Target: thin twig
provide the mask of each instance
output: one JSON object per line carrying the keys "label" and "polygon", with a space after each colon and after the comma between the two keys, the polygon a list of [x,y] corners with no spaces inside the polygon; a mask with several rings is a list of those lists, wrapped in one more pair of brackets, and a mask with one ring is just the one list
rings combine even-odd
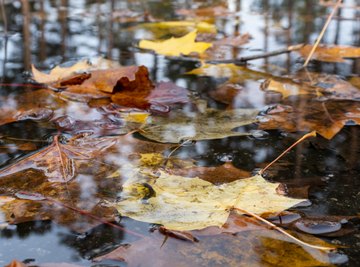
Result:
{"label": "thin twig", "polygon": [[265,58],[291,52],[297,50],[301,49],[304,45],[305,44],[300,44],[296,45],[290,46],[286,48],[268,52],[263,53],[255,55],[246,56],[234,59],[224,60],[207,60],[206,63],[214,64],[233,63],[237,65],[241,65],[247,62],[247,61],[254,60],[262,58]]}
{"label": "thin twig", "polygon": [[236,210],[240,211],[240,212],[251,216],[257,219],[270,226],[274,229],[285,235],[291,239],[304,246],[305,246],[316,249],[325,250],[329,251],[330,250],[334,250],[334,248],[321,246],[313,245],[305,242],[293,236],[287,232],[283,229],[270,222],[254,213],[238,208],[233,208]]}
{"label": "thin twig", "polygon": [[307,138],[316,136],[316,131],[309,132],[311,133],[306,134],[294,143],[283,152],[274,160],[270,163],[264,168],[261,170],[260,170],[259,174],[262,175],[271,165],[277,161],[283,156],[290,150],[295,146]]}
{"label": "thin twig", "polygon": [[305,68],[306,68],[313,55],[321,40],[325,32],[329,25],[332,18],[339,7],[342,1],[343,0],[338,0],[334,8],[327,19],[327,20],[318,37],[309,54],[303,66]]}

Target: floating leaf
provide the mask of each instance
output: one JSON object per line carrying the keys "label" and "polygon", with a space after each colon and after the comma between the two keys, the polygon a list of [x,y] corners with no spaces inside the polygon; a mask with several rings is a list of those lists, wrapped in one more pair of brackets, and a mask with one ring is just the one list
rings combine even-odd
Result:
{"label": "floating leaf", "polygon": [[156,30],[168,29],[174,32],[174,28],[184,28],[188,30],[197,30],[198,32],[209,33],[216,33],[216,25],[205,22],[187,21],[163,21],[161,22],[151,23],[147,23],[139,25],[139,27],[143,27]]}
{"label": "floating leaf", "polygon": [[154,50],[156,53],[161,54],[168,56],[172,56],[189,55],[192,53],[197,53],[201,54],[207,50],[213,44],[202,42],[195,42],[196,36],[196,31],[193,31],[180,38],[175,38],[173,37],[167,40],[155,42],[146,40],[141,40],[139,44],[139,48]]}
{"label": "floating leaf", "polygon": [[232,131],[234,128],[250,124],[256,122],[256,117],[259,111],[255,109],[246,109],[226,110],[224,111],[212,109],[208,109],[203,113],[195,113],[179,111],[173,112],[167,117],[154,116],[150,122],[142,128],[141,134],[148,138],[159,142],[170,143],[178,143],[184,140],[196,140],[219,139],[231,136],[249,135],[249,133],[239,132]]}
{"label": "floating leaf", "polygon": [[273,77],[270,74],[256,71],[249,69],[244,66],[240,66],[233,64],[208,64],[206,63],[201,65],[201,67],[192,70],[186,73],[189,74],[203,76],[208,76],[216,78],[228,78],[230,82],[239,82],[243,81],[247,79],[258,80],[270,77]]}
{"label": "floating leaf", "polygon": [[303,201],[303,199],[293,199],[278,194],[276,190],[279,184],[267,182],[259,175],[225,184],[217,186],[198,178],[187,178],[180,176],[172,175],[165,172],[160,172],[160,176],[156,179],[149,180],[144,178],[141,174],[135,175],[124,184],[120,202],[114,204],[121,215],[130,217],[137,220],[152,223],[163,224],[167,229],[176,230],[186,230],[201,229],[210,226],[222,226],[226,221],[229,215],[230,210],[237,207],[254,213],[261,214],[265,212],[279,212],[289,208]]}
{"label": "floating leaf", "polygon": [[357,102],[349,101],[328,101],[326,102],[312,101],[306,103],[306,109],[300,106],[298,107],[294,106],[294,107],[283,105],[277,105],[275,109],[268,111],[267,115],[260,119],[260,128],[268,130],[273,129],[282,129],[290,132],[303,131],[315,131],[327,139],[331,139],[349,122],[360,124],[360,109]]}
{"label": "floating leaf", "polygon": [[[314,54],[312,58],[320,61],[331,62],[344,62],[346,58],[359,58],[360,56],[360,48],[358,47],[346,46],[327,46],[321,45],[316,48],[316,49]],[[311,45],[305,45],[299,50],[298,50],[301,55],[305,58],[308,56],[313,46]]]}

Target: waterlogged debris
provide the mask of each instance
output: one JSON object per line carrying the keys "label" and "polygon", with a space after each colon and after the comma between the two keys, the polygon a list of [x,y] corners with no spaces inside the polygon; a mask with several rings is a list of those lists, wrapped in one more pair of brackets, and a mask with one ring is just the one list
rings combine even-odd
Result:
{"label": "waterlogged debris", "polygon": [[255,109],[216,110],[214,109],[208,109],[202,113],[198,113],[179,111],[173,111],[167,117],[153,116],[150,122],[141,129],[140,134],[149,139],[165,143],[179,143],[185,140],[200,140],[219,139],[232,136],[236,136],[251,135],[251,133],[245,132],[239,132],[233,131],[234,128],[251,124],[257,121],[256,117],[259,111]]}
{"label": "waterlogged debris", "polygon": [[193,53],[197,53],[200,54],[204,53],[204,52],[213,45],[211,43],[199,42],[195,42],[197,31],[193,31],[180,38],[175,38],[173,37],[167,40],[155,42],[146,40],[141,40],[139,44],[139,48],[154,50],[156,53],[168,56],[174,56],[189,55]]}
{"label": "waterlogged debris", "polygon": [[[344,62],[346,58],[359,58],[360,56],[360,48],[358,47],[346,46],[329,46],[321,45],[317,47],[313,56],[313,59],[326,62]],[[309,54],[313,46],[311,45],[305,45],[299,50],[298,50],[301,55],[306,58]]]}
{"label": "waterlogged debris", "polygon": [[216,186],[208,182],[198,178],[189,178],[174,175],[161,171],[159,173],[159,177],[146,178],[150,174],[141,175],[141,169],[139,175],[135,175],[123,185],[123,191],[121,192],[120,201],[114,204],[121,215],[130,217],[137,220],[152,223],[163,224],[167,229],[176,230],[188,230],[201,229],[210,226],[222,226],[226,221],[232,208],[238,208],[258,214],[269,212],[279,212],[287,209],[303,201],[303,199],[294,199],[281,195],[277,194],[277,188],[279,184],[268,182],[259,175]]}

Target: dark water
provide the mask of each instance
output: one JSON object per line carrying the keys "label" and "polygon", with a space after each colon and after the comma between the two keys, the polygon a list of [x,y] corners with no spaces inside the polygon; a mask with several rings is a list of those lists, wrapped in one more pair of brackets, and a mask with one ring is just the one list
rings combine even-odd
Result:
{"label": "dark water", "polygon": [[[37,89],[26,83],[32,63],[40,69],[46,70],[65,62],[67,67],[81,59],[101,56],[118,62],[122,65],[144,65],[149,68],[152,81],[169,80],[188,89],[192,96],[207,100],[210,107],[225,108],[208,94],[226,79],[184,75],[188,71],[200,66],[198,62],[167,58],[142,51],[136,47],[139,39],[165,38],[172,35],[171,31],[157,33],[137,25],[153,18],[160,20],[182,19],[175,12],[179,9],[201,5],[201,1],[66,1],[39,0],[35,1],[2,1],[5,17],[1,15],[0,64],[0,110],[16,106],[22,95]],[[345,126],[331,141],[321,137],[305,142],[294,149],[265,175],[269,180],[285,183],[291,188],[309,187],[311,206],[298,209],[304,214],[327,218],[332,215],[351,216],[360,214],[360,183],[359,178],[360,126]],[[90,260],[118,246],[136,240],[133,235],[103,224],[79,234],[73,226],[48,220],[39,220],[7,226],[0,231],[0,265],[4,265],[15,259],[31,263],[64,262],[87,266],[120,266],[113,262],[97,265]],[[253,38],[240,50],[234,50],[229,57],[244,56],[276,50],[293,44],[314,42],[324,23],[329,10],[314,0],[296,1],[207,1],[208,5],[220,3],[227,4],[230,10],[238,12],[236,17],[218,17],[214,21],[221,33],[230,36],[238,32],[243,33],[249,32]],[[249,137],[233,137],[220,140],[204,141],[180,149],[175,155],[184,158],[193,158],[199,166],[217,166],[230,159],[236,167],[253,173],[271,161],[303,134],[273,130],[261,138]],[[28,140],[38,149],[47,145],[57,131],[45,123],[38,123],[28,120],[0,126],[0,166],[4,167],[30,152],[16,148]],[[360,1],[345,1],[345,5],[358,7],[340,9],[323,38],[323,43],[360,46]],[[249,66],[253,69],[277,75],[281,75],[293,72],[301,66],[302,60],[296,52],[252,61]],[[353,218],[354,231],[348,235],[336,237],[325,237],[327,241],[344,246],[341,250],[349,259],[343,266],[358,266],[360,259],[360,242],[359,223]],[[309,70],[340,75],[345,78],[356,76],[360,73],[360,59],[355,59],[340,63],[312,62]],[[99,114],[84,104],[59,105],[59,114],[90,120],[99,119]],[[109,188],[88,172],[78,178],[84,188],[82,202],[92,197],[90,188],[95,185],[104,190]],[[237,103],[238,107],[263,108],[270,103],[263,97],[249,91],[248,96]],[[151,225],[124,218],[119,224],[148,236]],[[253,88],[258,91],[259,81],[248,79],[245,83],[246,88]],[[0,193],[7,196],[6,184],[1,184]],[[32,101],[38,100],[34,95]]]}

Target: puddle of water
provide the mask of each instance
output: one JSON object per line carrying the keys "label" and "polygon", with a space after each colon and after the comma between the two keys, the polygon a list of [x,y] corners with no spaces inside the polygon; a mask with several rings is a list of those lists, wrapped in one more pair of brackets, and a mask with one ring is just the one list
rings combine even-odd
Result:
{"label": "puddle of water", "polygon": [[[66,61],[65,67],[81,59],[102,56],[124,65],[146,65],[153,81],[173,81],[179,86],[187,88],[193,97],[207,101],[209,107],[224,109],[228,104],[237,108],[256,108],[263,109],[278,101],[277,95],[266,95],[259,85],[271,75],[281,75],[293,72],[300,66],[299,54],[293,53],[251,61],[249,66],[253,71],[244,71],[233,84],[225,83],[227,75],[218,79],[184,74],[199,66],[198,62],[167,58],[139,50],[136,44],[141,39],[159,37],[166,38],[173,34],[172,30],[158,32],[139,24],[151,21],[152,16],[160,20],[180,19],[175,10],[185,7],[192,8],[200,4],[196,1],[141,1],[140,5],[135,1],[60,1],[43,0],[24,3],[20,1],[5,2],[6,24],[2,17],[0,24],[3,33],[0,42],[0,74],[1,78],[0,95],[0,111],[8,114],[7,119],[0,128],[0,166],[5,167],[32,153],[36,149],[48,147],[54,144],[54,136],[58,136],[60,144],[65,145],[78,129],[95,131],[98,136],[119,134],[118,129],[105,129],[90,123],[108,120],[100,106],[66,100],[56,94],[27,83],[26,79],[32,63],[44,71]],[[59,199],[67,205],[79,207],[76,212],[50,201],[40,201],[31,205],[24,198],[14,204],[16,208],[14,218],[21,218],[16,225],[5,226],[0,232],[0,263],[4,265],[13,259],[26,260],[31,263],[65,262],[88,266],[93,258],[101,255],[120,245],[135,242],[139,237],[132,236],[131,231],[149,237],[151,225],[124,218],[119,224],[130,232],[125,232],[104,224],[98,219],[90,218],[78,211],[86,210],[103,218],[116,218],[101,204],[103,200],[112,200],[116,198],[129,170],[125,165],[134,160],[129,155],[145,151],[149,153],[166,150],[171,151],[171,146],[157,144],[149,145],[141,144],[142,136],[134,135],[139,139],[124,138],[116,148],[105,155],[100,155],[88,166],[84,158],[74,165],[78,173],[74,174],[75,180],[68,184],[51,184],[41,172],[41,167],[33,168],[26,177],[19,174],[10,178],[1,178],[0,195],[29,189],[46,193],[48,197]],[[358,139],[359,126],[346,127],[330,141],[320,138],[297,147],[267,173],[268,180],[286,183],[292,196],[303,197],[296,189],[307,187],[312,205],[298,209],[307,215],[327,216],[332,215],[353,215],[359,213],[357,176],[360,169],[358,158],[360,147]],[[214,22],[220,30],[220,34],[232,35],[249,32],[253,37],[241,50],[231,49],[226,52],[227,57],[246,56],[276,50],[293,44],[314,42],[326,18],[327,10],[315,1],[240,1],[230,0],[226,1],[231,11],[237,12],[237,16],[219,16]],[[245,126],[237,130],[253,132],[252,136],[227,138],[219,140],[201,141],[181,147],[174,155],[182,159],[193,159],[198,166],[217,166],[230,161],[236,167],[248,173],[253,173],[271,161],[299,137],[301,133],[291,134],[275,130],[265,133],[252,126]],[[322,42],[331,44],[360,45],[358,15],[356,9],[343,9],[331,24]],[[310,70],[349,77],[359,75],[359,59],[337,64],[314,62]],[[357,234],[328,240],[350,246],[343,251],[349,256],[348,266],[353,266],[359,261],[360,235]],[[252,245],[261,249],[253,255],[260,265],[262,249],[268,246],[257,237],[251,237]],[[20,119],[11,112],[20,108],[33,111]],[[79,144],[91,153],[91,146],[106,147],[110,141],[105,139],[97,145]],[[212,249],[227,255],[232,249],[212,244]],[[113,174],[120,167],[120,174],[113,180],[104,178]],[[213,238],[224,245],[230,237]],[[35,216],[45,221],[24,222]],[[190,113],[194,107],[189,105],[182,108]],[[171,240],[169,247],[176,248],[178,244]],[[356,5],[357,1],[346,1],[346,5]],[[77,152],[73,142],[69,153]],[[64,131],[60,136],[57,129],[60,125]],[[295,99],[291,104],[303,108]],[[220,1],[208,1],[209,6]],[[79,121],[87,121],[80,128]],[[34,108],[45,108],[36,113]],[[50,122],[49,117],[59,119]],[[119,126],[123,120],[117,118]],[[4,37],[5,27],[8,35]]]}

